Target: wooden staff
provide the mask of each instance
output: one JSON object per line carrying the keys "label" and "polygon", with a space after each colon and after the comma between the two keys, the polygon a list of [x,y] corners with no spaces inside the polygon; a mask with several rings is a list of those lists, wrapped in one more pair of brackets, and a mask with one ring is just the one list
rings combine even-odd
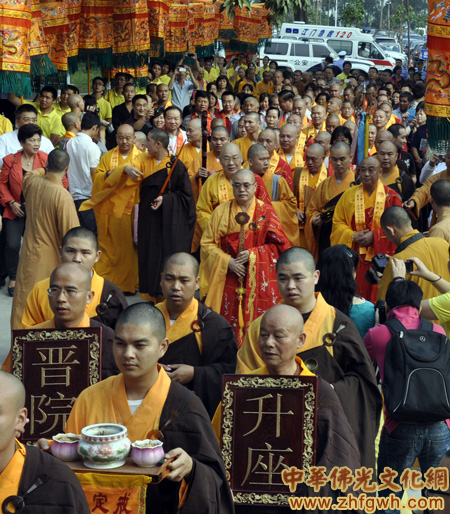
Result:
{"label": "wooden staff", "polygon": [[[245,250],[245,225],[251,220],[248,214],[244,212],[239,212],[235,217],[236,222],[240,225],[239,241],[238,250],[238,254]],[[239,277],[239,287],[235,290],[238,296],[239,304],[239,325],[242,330],[244,327],[244,322],[243,307],[242,305],[245,293],[244,282],[243,284],[244,279],[241,277]]]}
{"label": "wooden staff", "polygon": [[[206,169],[207,161],[207,155],[208,131],[207,126],[208,116],[208,112],[206,109],[202,114],[201,122],[202,132],[202,167]],[[200,177],[203,185],[208,177]]]}

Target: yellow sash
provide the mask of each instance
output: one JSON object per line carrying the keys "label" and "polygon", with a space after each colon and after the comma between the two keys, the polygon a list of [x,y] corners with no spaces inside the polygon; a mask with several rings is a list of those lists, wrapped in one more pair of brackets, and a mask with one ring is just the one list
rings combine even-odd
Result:
{"label": "yellow sash", "polygon": [[[300,151],[299,153],[297,147],[293,157],[293,158],[295,166],[293,167],[296,168],[303,167],[304,165],[304,161]],[[279,157],[288,162],[291,168],[292,169],[293,169],[286,156],[286,155],[283,150],[279,149]]]}
{"label": "yellow sash", "polygon": [[[193,298],[188,308],[180,314],[173,324],[171,325],[170,315],[168,311],[166,301],[158,304],[156,306],[164,316],[166,324],[166,336],[169,340],[169,344],[190,334],[193,332],[193,325],[197,330],[198,326],[198,301],[194,298]],[[195,334],[200,353],[202,353],[202,343],[201,332],[197,331]]]}
{"label": "yellow sash", "polygon": [[228,180],[224,172],[220,172],[218,179],[218,193],[220,205],[228,201],[230,201],[230,199],[228,191],[228,186],[227,184]]}
{"label": "yellow sash", "polygon": [[[110,169],[112,170],[119,166],[119,148],[117,145],[112,151],[110,159]],[[124,162],[126,160],[130,160],[134,158],[141,153],[134,144],[131,153],[125,158],[123,158]]]}
{"label": "yellow sash", "polygon": [[389,185],[395,184],[397,179],[400,178],[400,175],[398,166],[396,165],[392,172],[386,177],[383,176],[383,173],[380,177],[381,182],[386,186],[391,186]]}
{"label": "yellow sash", "polygon": [[[367,228],[365,213],[364,192],[363,185],[359,185],[356,189],[355,196],[355,219],[356,231],[359,232]],[[385,208],[386,195],[383,183],[379,180],[377,186],[375,204],[373,213],[372,232],[380,227],[380,220]],[[360,247],[359,251],[361,255],[366,255],[365,260],[368,261],[372,259],[374,255],[374,249],[372,245],[371,247]]]}
{"label": "yellow sash", "polygon": [[[304,198],[305,188],[309,185],[309,181],[310,173],[306,166],[302,171],[300,176],[299,185],[299,211],[305,212]],[[324,164],[319,172],[319,176],[318,180],[314,189],[324,180],[327,178],[327,170]]]}
{"label": "yellow sash", "polygon": [[270,172],[270,174],[274,174],[278,166],[278,165],[280,158],[276,151],[274,151],[272,157],[271,156],[269,167],[267,172]]}

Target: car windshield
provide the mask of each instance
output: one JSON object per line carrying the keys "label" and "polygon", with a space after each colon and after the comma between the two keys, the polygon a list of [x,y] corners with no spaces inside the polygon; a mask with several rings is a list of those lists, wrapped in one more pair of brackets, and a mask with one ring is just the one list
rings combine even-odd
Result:
{"label": "car windshield", "polygon": [[396,44],[381,42],[377,43],[384,49],[387,51],[401,53],[401,50],[400,45]]}

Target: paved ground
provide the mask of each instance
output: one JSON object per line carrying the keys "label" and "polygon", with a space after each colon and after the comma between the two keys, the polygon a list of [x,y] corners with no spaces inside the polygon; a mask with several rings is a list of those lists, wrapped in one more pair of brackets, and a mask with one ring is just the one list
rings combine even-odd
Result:
{"label": "paved ground", "polygon": [[[0,364],[2,364],[9,352],[11,343],[10,316],[11,312],[12,300],[8,295],[6,286],[0,289]],[[138,295],[131,297],[127,297],[128,304],[138,303],[136,302],[142,301]]]}

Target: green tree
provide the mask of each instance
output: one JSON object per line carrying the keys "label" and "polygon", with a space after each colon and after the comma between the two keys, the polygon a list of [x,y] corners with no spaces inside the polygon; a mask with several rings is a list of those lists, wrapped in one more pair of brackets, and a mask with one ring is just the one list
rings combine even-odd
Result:
{"label": "green tree", "polygon": [[[293,12],[295,20],[308,22],[307,9],[310,4],[310,0],[265,0],[263,3],[270,12],[268,18],[269,22],[278,27],[283,23],[288,15]],[[234,7],[251,9],[251,0],[225,0],[220,9],[221,13],[224,9],[227,15],[233,20],[234,15]]]}
{"label": "green tree", "polygon": [[350,26],[359,27],[363,24],[364,20],[364,11],[363,0],[349,0],[341,11],[340,16],[343,26]]}

